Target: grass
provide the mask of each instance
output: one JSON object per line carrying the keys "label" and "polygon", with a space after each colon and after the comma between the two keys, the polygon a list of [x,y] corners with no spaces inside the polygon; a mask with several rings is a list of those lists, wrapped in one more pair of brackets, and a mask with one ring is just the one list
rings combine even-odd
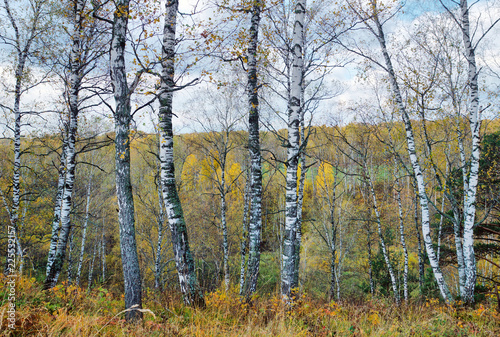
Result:
{"label": "grass", "polygon": [[5,280],[0,277],[0,296],[4,299],[0,308],[0,334],[18,336],[236,336],[412,336],[500,336],[500,314],[495,310],[497,301],[491,298],[473,308],[454,306],[446,306],[433,299],[421,303],[415,302],[398,306],[385,299],[373,299],[358,303],[330,303],[313,299],[304,294],[296,300],[294,310],[288,313],[278,296],[256,297],[250,306],[237,296],[235,291],[218,291],[206,294],[206,308],[193,308],[185,306],[178,294],[166,292],[161,294],[146,289],[143,308],[151,311],[144,311],[144,320],[139,325],[128,325],[124,319],[124,303],[122,295],[114,294],[103,288],[96,288],[89,293],[74,286],[60,285],[49,291],[43,291],[41,284],[32,279],[20,278],[17,283],[16,331],[8,330],[6,318]]}

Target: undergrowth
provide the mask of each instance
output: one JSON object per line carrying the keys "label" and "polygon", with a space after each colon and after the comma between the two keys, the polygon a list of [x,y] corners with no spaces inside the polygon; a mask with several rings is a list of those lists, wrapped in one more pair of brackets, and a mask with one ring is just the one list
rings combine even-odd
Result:
{"label": "undergrowth", "polygon": [[124,303],[122,295],[113,293],[101,287],[88,292],[74,286],[60,285],[49,291],[43,291],[41,284],[32,279],[22,278],[17,280],[16,303],[16,330],[9,330],[7,323],[6,281],[0,277],[0,296],[2,303],[0,310],[1,335],[27,336],[239,336],[405,336],[500,336],[500,315],[495,309],[497,304],[495,299],[489,298],[473,308],[462,307],[459,302],[454,306],[447,306],[434,299],[420,303],[414,302],[397,306],[385,299],[373,299],[357,303],[338,303],[315,300],[303,293],[296,301],[291,311],[281,301],[279,296],[255,297],[250,304],[242,300],[234,289],[227,292],[221,290],[206,294],[206,308],[194,308],[185,306],[179,296],[170,292],[159,293],[151,290],[146,290],[143,303],[144,319],[139,325],[128,325],[124,319]]}

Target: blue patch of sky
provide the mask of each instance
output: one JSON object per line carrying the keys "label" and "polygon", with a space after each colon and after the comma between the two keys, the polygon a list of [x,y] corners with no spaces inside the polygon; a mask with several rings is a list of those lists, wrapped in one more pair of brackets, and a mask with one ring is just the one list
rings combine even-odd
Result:
{"label": "blue patch of sky", "polygon": [[[403,10],[399,18],[404,21],[412,21],[420,16],[425,13],[432,12],[437,13],[441,13],[445,11],[439,0],[426,1],[418,0],[407,0],[403,1],[404,5]],[[443,3],[451,9],[457,6],[449,0],[444,0]]]}
{"label": "blue patch of sky", "polygon": [[[404,4],[403,11],[399,18],[405,21],[411,21],[417,18],[421,15],[425,13],[431,12],[436,13],[443,13],[447,11],[444,6],[452,11],[458,9],[459,5],[458,0],[442,0],[442,4],[440,0],[403,0],[402,3]],[[474,5],[487,3],[489,0],[476,0],[474,1],[468,1],[469,8],[473,7]]]}

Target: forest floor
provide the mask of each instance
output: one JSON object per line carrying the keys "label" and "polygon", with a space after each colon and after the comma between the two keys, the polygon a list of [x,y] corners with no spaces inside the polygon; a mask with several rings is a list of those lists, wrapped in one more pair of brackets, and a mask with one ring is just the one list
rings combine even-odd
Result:
{"label": "forest floor", "polygon": [[233,292],[218,291],[206,294],[206,308],[193,308],[185,306],[178,295],[166,292],[161,295],[154,291],[146,290],[143,306],[145,319],[139,325],[128,325],[124,319],[124,303],[122,295],[115,294],[103,288],[96,288],[88,292],[73,286],[60,285],[49,291],[42,291],[42,284],[32,279],[23,278],[16,280],[16,330],[8,329],[7,314],[8,307],[6,279],[0,276],[0,295],[3,303],[0,309],[0,335],[26,336],[239,336],[415,336],[500,336],[500,317],[496,299],[490,298],[470,309],[459,305],[447,306],[434,299],[397,306],[386,299],[373,299],[355,303],[351,302],[339,303],[314,300],[305,295],[298,298],[293,311],[287,313],[278,296],[255,298],[250,306]]}

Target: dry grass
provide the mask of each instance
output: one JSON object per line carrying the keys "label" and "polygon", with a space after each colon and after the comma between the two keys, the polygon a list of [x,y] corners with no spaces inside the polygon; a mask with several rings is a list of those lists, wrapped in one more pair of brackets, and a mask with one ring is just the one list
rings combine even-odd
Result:
{"label": "dry grass", "polygon": [[[144,306],[155,314],[145,312],[143,322],[138,325],[128,325],[124,320],[122,297],[101,288],[94,289],[90,294],[73,286],[61,285],[50,291],[43,291],[40,284],[31,279],[20,279],[17,286],[17,330],[11,331],[7,328],[5,312],[7,307],[6,303],[0,307],[0,317],[4,317],[0,331],[1,335],[33,336],[220,336],[380,336],[500,336],[500,315],[495,309],[496,304],[493,299],[480,304],[476,308],[450,307],[440,304],[437,300],[398,306],[380,298],[360,303],[327,303],[311,299],[304,295],[296,301],[294,310],[288,314],[278,297],[255,298],[251,306],[241,301],[234,291],[227,292],[219,291],[206,295],[207,308],[192,308],[184,306],[179,296],[164,292],[160,297],[157,293],[146,291]],[[0,294],[5,293],[4,282],[0,278]]]}

